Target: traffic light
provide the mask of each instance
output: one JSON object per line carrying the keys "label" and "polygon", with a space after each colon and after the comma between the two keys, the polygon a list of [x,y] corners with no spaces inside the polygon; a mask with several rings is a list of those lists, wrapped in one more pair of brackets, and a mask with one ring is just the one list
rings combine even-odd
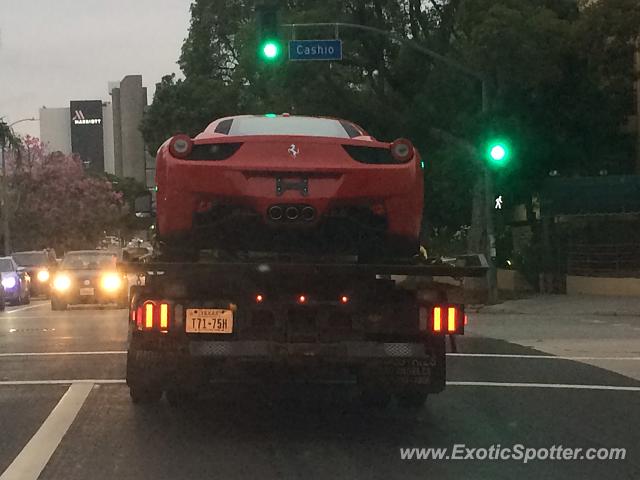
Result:
{"label": "traffic light", "polygon": [[281,43],[279,37],[279,18],[277,5],[272,4],[256,5],[256,20],[258,31],[258,54],[260,58],[266,62],[272,62],[277,60],[281,57],[282,49]]}
{"label": "traffic light", "polygon": [[502,139],[493,139],[487,143],[486,149],[486,153],[487,159],[491,165],[497,167],[501,167],[505,166],[508,162],[511,154],[510,149],[509,143]]}

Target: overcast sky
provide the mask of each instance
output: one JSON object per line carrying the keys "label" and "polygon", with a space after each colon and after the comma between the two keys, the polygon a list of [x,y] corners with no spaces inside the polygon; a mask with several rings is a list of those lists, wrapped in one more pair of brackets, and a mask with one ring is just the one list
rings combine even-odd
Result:
{"label": "overcast sky", "polygon": [[[27,117],[37,117],[39,107],[68,107],[70,100],[110,99],[108,92],[108,81],[117,81],[128,74],[142,74],[151,102],[155,84],[165,74],[180,71],[176,63],[182,43],[188,32],[190,0],[0,0],[0,115],[9,123]],[[38,122],[25,122],[15,127],[16,133],[39,135]]]}

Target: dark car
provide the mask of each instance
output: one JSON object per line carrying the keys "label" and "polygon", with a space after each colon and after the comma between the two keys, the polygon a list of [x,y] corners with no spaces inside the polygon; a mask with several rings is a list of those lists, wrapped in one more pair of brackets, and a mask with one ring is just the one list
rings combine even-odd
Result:
{"label": "dark car", "polygon": [[0,271],[1,281],[4,291],[4,301],[15,305],[26,304],[30,303],[31,287],[31,279],[29,275],[23,268],[18,266],[12,257],[0,257]]}
{"label": "dark car", "polygon": [[31,278],[31,295],[36,296],[41,295],[48,296],[50,291],[50,279],[52,271],[57,265],[54,252],[50,250],[40,250],[38,251],[26,251],[13,253],[12,257],[19,266],[24,268]]}
{"label": "dark car", "polygon": [[53,277],[51,292],[51,310],[64,310],[71,304],[101,304],[116,303],[123,308],[128,307],[128,284],[126,276],[118,271],[116,267],[118,257],[117,253],[104,250],[69,251],[64,257]]}

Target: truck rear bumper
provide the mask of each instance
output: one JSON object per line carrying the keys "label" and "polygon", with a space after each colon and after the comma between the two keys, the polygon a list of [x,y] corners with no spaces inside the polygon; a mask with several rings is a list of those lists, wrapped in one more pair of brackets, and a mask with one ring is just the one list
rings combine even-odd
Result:
{"label": "truck rear bumper", "polygon": [[420,385],[433,393],[444,390],[446,373],[444,337],[431,337],[422,342],[393,342],[349,341],[330,343],[285,343],[266,341],[194,341],[177,348],[163,348],[159,345],[142,345],[134,340],[135,348],[129,350],[127,370],[127,382],[153,382],[166,388],[177,384],[192,382],[196,379],[198,384],[211,381],[250,381],[254,380],[271,383],[282,375],[295,377],[302,374],[311,379],[315,376],[325,379],[346,373],[356,379],[359,384],[365,385],[372,383],[390,388],[402,388],[407,385]]}

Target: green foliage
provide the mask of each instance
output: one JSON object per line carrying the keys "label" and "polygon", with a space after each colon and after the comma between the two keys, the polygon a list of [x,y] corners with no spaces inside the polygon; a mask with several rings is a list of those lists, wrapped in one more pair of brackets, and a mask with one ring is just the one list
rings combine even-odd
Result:
{"label": "green foliage", "polygon": [[[633,46],[640,22],[640,4],[635,0],[602,0],[578,7],[577,0],[438,0],[424,3],[417,0],[323,0],[291,0],[281,3],[281,23],[328,22],[351,22],[388,30],[472,68],[488,80],[491,99],[489,113],[482,115],[480,82],[403,45],[373,33],[341,28],[344,56],[341,62],[291,62],[281,60],[268,64],[259,60],[253,0],[197,0],[193,3],[191,26],[179,61],[185,80],[165,76],[146,115],[142,129],[147,143],[154,149],[174,133],[185,132],[194,135],[217,117],[247,113],[285,112],[344,117],[357,122],[383,141],[408,135],[426,158],[426,221],[430,226],[449,226],[452,232],[470,222],[470,191],[478,172],[472,150],[463,144],[481,146],[495,135],[510,139],[512,157],[508,168],[500,172],[501,193],[510,198],[526,199],[552,169],[564,174],[590,174],[606,167],[611,173],[628,173],[632,164],[632,142],[619,131],[632,110]],[[335,33],[331,27],[297,29],[296,38],[331,38]],[[432,133],[437,130],[448,134],[437,139]],[[284,31],[282,41],[286,42],[293,32]],[[463,139],[452,143],[445,138]]]}

